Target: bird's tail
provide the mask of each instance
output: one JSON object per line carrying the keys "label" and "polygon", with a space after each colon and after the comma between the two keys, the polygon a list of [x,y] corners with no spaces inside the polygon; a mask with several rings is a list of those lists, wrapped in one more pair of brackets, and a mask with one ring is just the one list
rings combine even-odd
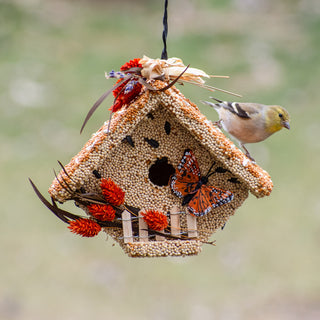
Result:
{"label": "bird's tail", "polygon": [[215,103],[207,101],[201,100],[200,100],[203,104],[208,105],[214,108],[215,109],[219,109],[221,107],[220,104],[221,103]]}
{"label": "bird's tail", "polygon": [[219,103],[223,103],[223,101],[215,98],[211,96],[210,98],[213,99]]}

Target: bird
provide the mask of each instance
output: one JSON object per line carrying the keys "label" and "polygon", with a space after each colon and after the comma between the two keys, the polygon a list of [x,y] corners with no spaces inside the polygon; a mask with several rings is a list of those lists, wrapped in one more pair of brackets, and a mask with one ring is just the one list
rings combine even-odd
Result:
{"label": "bird", "polygon": [[215,103],[201,100],[201,102],[214,108],[217,112],[219,116],[219,120],[213,123],[221,129],[222,128],[237,140],[247,156],[250,160],[255,161],[251,156],[248,150],[244,145],[248,143],[256,143],[262,141],[283,128],[290,129],[290,117],[288,111],[284,108],[278,105],[267,105],[256,103],[232,102],[222,101],[210,96],[218,103]]}

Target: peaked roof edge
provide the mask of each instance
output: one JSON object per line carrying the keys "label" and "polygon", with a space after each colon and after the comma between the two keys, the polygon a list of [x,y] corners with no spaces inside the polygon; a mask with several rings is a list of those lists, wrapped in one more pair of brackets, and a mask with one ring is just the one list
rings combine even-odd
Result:
{"label": "peaked roof edge", "polygon": [[[69,198],[70,192],[63,186],[61,182],[66,182],[71,189],[75,190],[82,186],[85,180],[86,175],[92,173],[92,170],[96,169],[96,163],[118,145],[122,140],[141,120],[145,116],[151,111],[160,103],[173,113],[182,125],[192,133],[192,134],[200,143],[208,148],[216,158],[224,164],[228,170],[239,177],[241,181],[246,184],[251,192],[257,197],[269,196],[274,186],[268,173],[259,166],[247,158],[242,151],[238,149],[232,141],[231,141],[199,111],[198,107],[183,95],[175,86],[163,92],[153,92],[146,90],[131,104],[126,109],[122,109],[114,113],[110,127],[110,133],[107,132],[108,122],[105,122],[103,126],[95,133],[92,136],[79,153],[71,159],[70,163],[65,166],[67,176],[62,169],[49,188],[50,195],[57,200],[62,202]],[[161,81],[156,81],[151,85],[159,90],[167,84]],[[99,147],[103,144],[103,148]]]}

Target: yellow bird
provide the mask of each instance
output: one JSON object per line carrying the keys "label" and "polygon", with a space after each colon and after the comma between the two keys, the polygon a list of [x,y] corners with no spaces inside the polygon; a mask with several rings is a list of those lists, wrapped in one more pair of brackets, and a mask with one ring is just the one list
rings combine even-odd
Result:
{"label": "yellow bird", "polygon": [[222,128],[237,140],[239,141],[240,147],[244,150],[247,157],[254,161],[247,150],[244,145],[248,143],[256,143],[264,140],[274,133],[284,128],[290,129],[289,119],[290,120],[289,114],[283,107],[276,105],[266,105],[255,103],[228,102],[219,100],[212,97],[210,97],[219,103],[214,103],[206,101],[201,101],[201,102],[214,108],[217,112],[219,116],[219,121],[213,122],[220,128]]}

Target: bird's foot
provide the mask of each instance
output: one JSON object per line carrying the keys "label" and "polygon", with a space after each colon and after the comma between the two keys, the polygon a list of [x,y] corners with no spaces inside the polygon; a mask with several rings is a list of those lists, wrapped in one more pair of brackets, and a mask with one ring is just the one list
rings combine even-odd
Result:
{"label": "bird's foot", "polygon": [[245,155],[254,163],[256,163],[255,160],[250,154],[246,147],[242,144],[240,144],[241,148],[245,151]]}
{"label": "bird's foot", "polygon": [[213,122],[211,123],[216,126],[220,129],[222,129],[221,120],[220,118],[220,120]]}

